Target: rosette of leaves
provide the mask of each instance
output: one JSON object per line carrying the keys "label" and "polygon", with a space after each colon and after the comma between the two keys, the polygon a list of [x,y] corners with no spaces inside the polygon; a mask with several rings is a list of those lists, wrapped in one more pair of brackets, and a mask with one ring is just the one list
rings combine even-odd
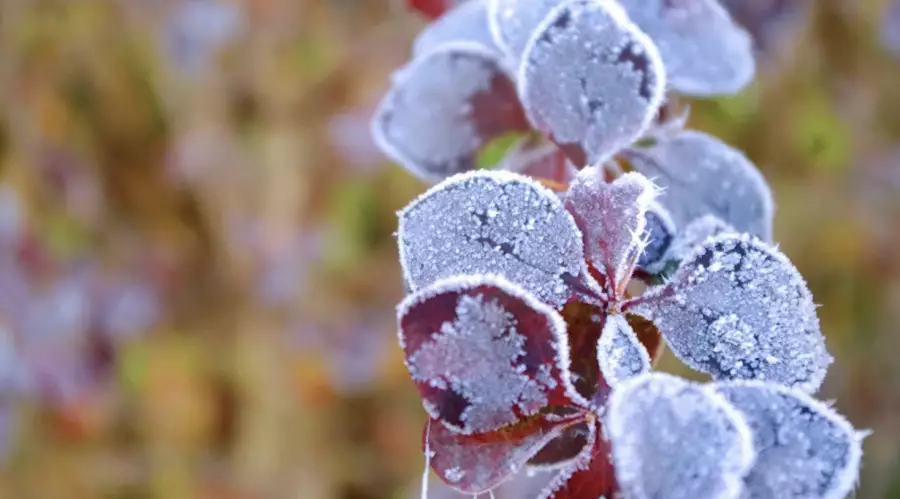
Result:
{"label": "rosette of leaves", "polygon": [[[687,254],[669,281],[632,297],[626,288],[649,241],[642,236],[659,191],[645,176],[632,171],[609,183],[599,167],[582,169],[562,196],[523,175],[506,172],[473,172],[454,176],[429,190],[400,212],[399,251],[409,295],[398,307],[399,335],[407,366],[429,416],[423,445],[431,468],[449,485],[468,495],[489,491],[524,467],[550,468],[558,473],[541,497],[565,498],[630,497],[841,497],[851,489],[858,471],[861,437],[839,414],[805,395],[816,392],[832,359],[826,350],[810,292],[798,272],[781,252],[754,236],[727,231],[709,238]],[[688,366],[711,375],[715,383],[703,386],[651,372],[661,340]]]}

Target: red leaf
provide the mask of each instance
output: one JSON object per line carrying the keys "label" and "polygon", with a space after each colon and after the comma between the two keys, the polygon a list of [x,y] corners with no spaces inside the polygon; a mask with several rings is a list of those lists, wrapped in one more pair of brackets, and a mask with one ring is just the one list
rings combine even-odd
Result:
{"label": "red leaf", "polygon": [[575,388],[580,395],[589,400],[595,397],[598,391],[608,392],[608,387],[600,375],[597,359],[597,343],[600,337],[605,321],[606,313],[602,308],[594,305],[573,301],[566,305],[562,312],[563,316],[568,327],[568,342],[571,354],[570,368],[572,381]]}
{"label": "red leaf", "polygon": [[556,468],[569,464],[581,454],[591,438],[591,422],[584,422],[567,427],[560,436],[551,441],[528,461],[529,466],[537,467]]}
{"label": "red leaf", "polygon": [[531,137],[523,141],[504,158],[502,168],[527,175],[542,181],[549,181],[551,185],[568,186],[577,173],[575,165],[567,158],[566,153],[554,144],[546,144],[535,146],[529,144]]}
{"label": "red leaf", "polygon": [[599,423],[595,423],[590,426],[589,444],[580,455],[553,480],[539,499],[596,499],[602,497],[617,497],[618,487],[610,457],[610,447],[609,442],[603,439],[599,427]]}
{"label": "red leaf", "polygon": [[587,406],[587,401],[577,393],[571,383],[569,371],[569,354],[565,324],[559,314],[524,290],[500,277],[446,278],[407,298],[398,308],[400,339],[410,374],[417,385],[428,413],[448,427],[465,434],[489,432],[510,425],[551,405],[572,405]]}
{"label": "red leaf", "polygon": [[419,12],[432,19],[434,19],[440,16],[454,4],[454,0],[407,0],[408,7]]}
{"label": "red leaf", "polygon": [[492,489],[521,469],[531,457],[561,432],[564,427],[561,423],[551,422],[541,416],[535,416],[503,429],[487,433],[463,435],[449,429],[434,419],[426,427],[425,451],[429,452],[430,465],[443,481],[455,489],[467,494],[479,494]]}

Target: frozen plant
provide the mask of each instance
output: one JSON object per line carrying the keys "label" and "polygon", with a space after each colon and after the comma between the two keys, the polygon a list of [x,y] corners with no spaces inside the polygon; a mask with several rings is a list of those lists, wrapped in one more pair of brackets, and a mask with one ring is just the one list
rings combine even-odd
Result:
{"label": "frozen plant", "polygon": [[[850,493],[858,477],[863,436],[830,407],[813,399],[831,363],[810,291],[794,265],[770,242],[774,207],[766,180],[744,155],[707,134],[659,122],[665,90],[696,96],[736,91],[748,82],[753,63],[747,36],[714,0],[639,2],[603,0],[532,1],[472,0],[448,8],[417,40],[412,63],[399,71],[372,124],[376,140],[386,153],[420,178],[437,183],[399,213],[398,248],[408,296],[398,305],[399,342],[429,418],[423,435],[426,464],[449,486],[467,495],[490,493],[513,476],[539,469],[554,474],[540,498],[841,498]],[[684,364],[713,378],[703,385],[652,371],[663,341]],[[479,153],[489,142],[512,131],[527,134],[497,165],[478,165]],[[636,277],[651,285],[642,294],[629,284]]]}

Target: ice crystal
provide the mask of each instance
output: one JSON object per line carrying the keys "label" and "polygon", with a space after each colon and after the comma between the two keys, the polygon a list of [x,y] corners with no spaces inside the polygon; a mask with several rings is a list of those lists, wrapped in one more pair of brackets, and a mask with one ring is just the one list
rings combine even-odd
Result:
{"label": "ice crystal", "polygon": [[651,360],[647,351],[640,342],[624,316],[616,314],[608,317],[604,326],[597,348],[598,361],[602,375],[607,383],[614,388],[623,381],[648,372],[651,368]]}

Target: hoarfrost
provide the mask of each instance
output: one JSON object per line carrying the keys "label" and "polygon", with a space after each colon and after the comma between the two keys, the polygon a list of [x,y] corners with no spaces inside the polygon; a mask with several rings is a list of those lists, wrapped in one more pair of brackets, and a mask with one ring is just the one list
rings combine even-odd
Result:
{"label": "hoarfrost", "polygon": [[751,468],[754,456],[751,433],[743,419],[722,396],[711,390],[667,374],[653,373],[634,378],[621,384],[612,394],[605,424],[612,444],[612,457],[617,479],[625,497],[636,499],[650,499],[738,498],[742,487],[741,477]]}
{"label": "hoarfrost", "polygon": [[541,23],[528,43],[522,57],[517,84],[525,111],[536,128],[548,134],[565,149],[580,148],[586,164],[597,164],[633,142],[648,128],[662,101],[665,87],[665,73],[656,48],[646,35],[634,26],[616,3],[591,0],[571,0],[555,8]]}
{"label": "hoarfrost", "polygon": [[697,131],[687,130],[647,148],[635,148],[628,152],[630,161],[635,170],[649,177],[664,190],[660,201],[669,211],[676,226],[683,227],[695,219],[705,215],[715,215],[741,232],[748,232],[767,241],[771,241],[774,207],[771,191],[763,176],[744,154],[708,134]]}
{"label": "hoarfrost", "polygon": [[618,314],[607,317],[597,348],[598,361],[602,375],[609,386],[615,389],[620,383],[626,380],[648,372],[651,368],[651,360],[647,351],[640,342],[624,316]]}
{"label": "hoarfrost", "polygon": [[644,244],[644,249],[637,262],[637,266],[646,270],[656,263],[662,260],[676,236],[676,227],[667,209],[655,200],[648,204],[644,217],[645,221],[642,237]]}
{"label": "hoarfrost", "polygon": [[376,110],[372,123],[372,134],[375,142],[386,155],[425,181],[435,182],[457,173],[476,169],[479,150],[493,139],[509,132],[527,130],[528,126],[512,82],[494,53],[478,44],[467,42],[452,42],[414,60],[395,74],[391,88]]}
{"label": "hoarfrost", "polygon": [[568,465],[562,468],[544,490],[536,499],[550,499],[613,498],[618,489],[609,456],[609,442],[598,432],[597,423],[593,422],[588,428],[587,444],[579,455]]}
{"label": "hoarfrost", "polygon": [[744,479],[746,492],[744,497],[751,499],[813,499],[842,499],[850,493],[857,480],[860,466],[862,433],[858,432],[840,415],[824,404],[799,391],[768,383],[739,381],[719,384],[717,388],[746,419],[752,431],[755,447],[758,451],[756,463]]}
{"label": "hoarfrost", "polygon": [[747,32],[733,21],[727,11],[715,0],[619,0],[632,21],[651,38],[658,47],[667,72],[669,84],[678,93],[699,97],[737,93],[751,82],[755,74],[755,63],[751,38]]}
{"label": "hoarfrost", "polygon": [[569,378],[569,355],[565,323],[557,313],[519,288],[498,277],[447,279],[407,298],[398,308],[400,338],[410,375],[417,385],[430,415],[456,431],[466,434],[489,432],[517,422],[523,417],[535,414],[553,401],[559,403],[570,400],[586,403],[575,391]]}
{"label": "hoarfrost", "polygon": [[424,28],[413,42],[412,52],[414,57],[424,56],[445,44],[453,42],[469,42],[477,44],[500,55],[502,55],[495,43],[488,26],[487,11],[488,0],[471,0],[453,8]]}
{"label": "hoarfrost", "polygon": [[566,207],[573,215],[584,235],[586,255],[594,267],[598,269],[605,278],[608,291],[613,297],[617,297],[622,286],[630,277],[633,267],[643,250],[645,241],[642,237],[646,221],[645,212],[657,193],[656,187],[643,175],[636,173],[627,173],[611,183],[606,183],[603,170],[597,167],[590,167],[582,170],[571,184],[566,196]]}
{"label": "hoarfrost", "polygon": [[400,258],[407,284],[413,292],[442,278],[458,275],[498,274],[531,292],[541,300],[558,309],[566,303],[574,291],[586,289],[591,292],[600,293],[596,283],[588,276],[581,234],[573,219],[554,192],[523,176],[501,171],[480,171],[456,176],[432,188],[400,212],[399,240]]}
{"label": "hoarfrost", "polygon": [[811,294],[804,280],[787,258],[775,248],[747,235],[724,234],[709,240],[687,257],[667,285],[651,289],[635,301],[637,305],[630,311],[644,316],[654,322],[677,357],[693,368],[711,374],[717,379],[759,379],[796,387],[812,393],[818,389],[832,360],[826,349]]}
{"label": "hoarfrost", "polygon": [[511,59],[518,61],[522,55],[532,35],[541,23],[562,0],[490,0],[488,10],[489,26],[495,42]]}
{"label": "hoarfrost", "polygon": [[548,424],[534,426],[534,422],[526,422],[524,430],[515,428],[500,431],[509,433],[477,435],[464,435],[456,433],[440,424],[432,424],[427,445],[432,451],[431,466],[448,486],[467,494],[479,494],[493,489],[520,471],[529,459],[551,440],[559,436],[560,430]]}

